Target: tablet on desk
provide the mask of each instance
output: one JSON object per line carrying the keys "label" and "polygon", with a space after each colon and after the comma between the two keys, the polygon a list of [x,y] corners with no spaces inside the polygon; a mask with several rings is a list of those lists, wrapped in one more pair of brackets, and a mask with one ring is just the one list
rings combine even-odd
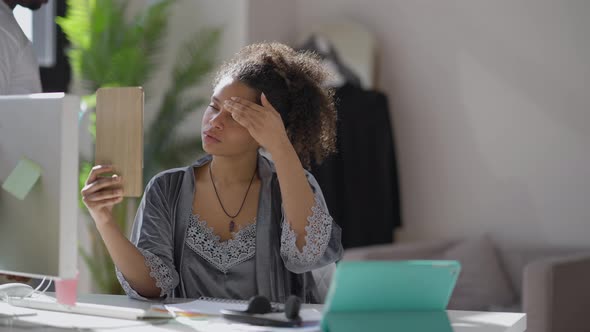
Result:
{"label": "tablet on desk", "polygon": [[338,264],[330,285],[324,310],[324,314],[321,324],[323,331],[331,332],[336,331],[343,332],[364,330],[369,331],[395,330],[406,331],[428,331],[451,332],[452,328],[445,310],[457,280],[460,270],[460,264],[456,261],[346,261]]}
{"label": "tablet on desk", "polygon": [[456,261],[417,260],[413,261],[345,261],[338,264],[328,292],[325,307],[325,312],[391,311],[432,311],[445,310],[460,272],[460,263]]}

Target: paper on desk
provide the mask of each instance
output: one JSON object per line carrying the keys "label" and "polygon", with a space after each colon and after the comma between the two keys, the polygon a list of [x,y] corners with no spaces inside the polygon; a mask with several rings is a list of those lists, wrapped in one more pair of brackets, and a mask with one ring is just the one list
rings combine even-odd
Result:
{"label": "paper on desk", "polygon": [[[252,325],[228,321],[220,317],[214,317],[207,320],[196,320],[186,317],[176,318],[176,322],[190,327],[201,332],[280,332],[284,331],[295,332],[319,332],[321,329],[319,322],[305,323],[303,327],[284,327],[286,328]],[[315,309],[303,309],[300,313],[303,319],[304,311],[314,311],[318,313],[320,312]]]}
{"label": "paper on desk", "polygon": [[3,189],[15,197],[20,200],[24,200],[25,198],[38,180],[41,175],[41,167],[36,163],[26,158],[22,158],[18,163],[14,169],[4,182],[2,186]]}
{"label": "paper on desk", "polygon": [[213,315],[217,316],[221,315],[220,311],[224,309],[235,310],[247,310],[247,304],[243,303],[221,302],[202,300],[196,300],[191,302],[173,304],[159,305],[155,305],[151,307],[152,310],[161,311],[170,311],[174,313],[178,316],[191,317],[209,316]]}
{"label": "paper on desk", "polygon": [[[247,303],[225,302],[221,302],[202,300],[194,300],[196,301],[174,304],[158,305],[152,306],[152,310],[165,310],[170,311],[181,317],[191,317],[191,318],[207,316],[220,316],[223,309],[230,310],[247,310]],[[300,312],[300,316],[304,322],[319,322],[322,317],[321,312],[315,309],[304,308]],[[268,318],[285,317],[284,313],[280,312],[281,313],[275,313],[265,314]]]}

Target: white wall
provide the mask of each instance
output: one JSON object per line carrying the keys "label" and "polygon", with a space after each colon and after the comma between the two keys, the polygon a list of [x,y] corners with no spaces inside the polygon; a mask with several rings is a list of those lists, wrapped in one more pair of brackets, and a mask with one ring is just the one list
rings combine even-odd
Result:
{"label": "white wall", "polygon": [[590,8],[590,1],[517,0],[482,1],[394,0],[383,1],[327,0],[314,1],[296,0],[296,31],[303,31],[307,26],[339,19],[347,19],[364,24],[374,31],[380,44],[378,86],[389,96],[396,141],[401,181],[404,228],[400,235],[402,240],[464,236],[489,231],[496,240],[515,244],[590,245],[590,71],[590,24],[587,18]]}
{"label": "white wall", "polygon": [[260,0],[247,0],[247,31],[247,35],[246,39],[248,44],[259,42],[267,42],[278,41],[287,42],[296,38],[295,33],[295,26],[296,2],[292,1]]}

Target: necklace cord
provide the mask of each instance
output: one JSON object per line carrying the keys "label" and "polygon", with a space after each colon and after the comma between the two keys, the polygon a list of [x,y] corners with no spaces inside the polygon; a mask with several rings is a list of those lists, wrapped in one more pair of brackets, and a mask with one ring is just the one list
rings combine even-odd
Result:
{"label": "necklace cord", "polygon": [[240,207],[237,213],[233,216],[228,213],[223,205],[221,200],[212,175],[211,164],[213,163],[209,163],[209,168],[208,166],[210,178],[219,203],[222,209],[227,216],[232,219],[238,216],[242,209],[244,205],[250,188],[252,184],[256,174],[257,169],[257,165],[256,167],[249,184],[245,195]]}

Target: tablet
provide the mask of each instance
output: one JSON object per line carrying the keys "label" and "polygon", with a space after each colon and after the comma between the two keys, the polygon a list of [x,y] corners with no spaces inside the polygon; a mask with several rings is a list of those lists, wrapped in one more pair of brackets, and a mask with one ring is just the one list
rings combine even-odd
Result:
{"label": "tablet", "polygon": [[325,305],[324,312],[363,312],[410,311],[444,311],[448,303],[461,269],[459,261],[437,260],[413,260],[411,261],[343,261],[338,264],[330,285]]}
{"label": "tablet", "polygon": [[96,107],[96,140],[95,161],[96,165],[112,165],[115,169],[115,173],[121,176],[123,181],[123,197],[140,197],[143,193],[143,127],[144,93],[142,87],[112,87],[98,89]]}

